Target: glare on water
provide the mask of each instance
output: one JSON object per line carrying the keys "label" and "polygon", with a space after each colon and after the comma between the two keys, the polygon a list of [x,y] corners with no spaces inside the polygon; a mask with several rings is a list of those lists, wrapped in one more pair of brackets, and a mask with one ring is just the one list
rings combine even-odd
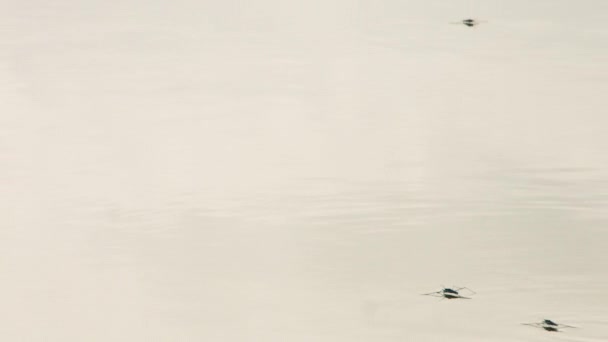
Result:
{"label": "glare on water", "polygon": [[[574,341],[598,341],[608,339],[608,257],[608,165],[605,109],[608,105],[608,46],[605,2],[589,0],[578,6],[566,1],[488,1],[474,8],[487,23],[472,29],[448,24],[468,12],[468,2],[389,1],[284,3],[270,0],[247,4],[196,2],[63,2],[14,3],[0,14],[0,209],[0,339],[11,341],[376,341],[430,340],[543,341],[556,338]],[[472,300],[443,300],[419,295],[443,286],[466,286],[478,292]],[[580,327],[555,336],[519,324],[550,319]],[[586,22],[582,27],[564,25],[573,15]]]}

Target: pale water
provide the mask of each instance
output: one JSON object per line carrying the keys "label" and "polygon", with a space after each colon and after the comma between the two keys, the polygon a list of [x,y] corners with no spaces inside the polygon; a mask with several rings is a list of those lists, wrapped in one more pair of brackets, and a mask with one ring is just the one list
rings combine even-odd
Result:
{"label": "pale water", "polygon": [[[5,2],[0,15],[0,340],[6,341],[322,341],[608,341],[608,118],[608,4],[604,1],[495,1],[366,1],[246,2],[174,1],[44,1]],[[468,286],[479,293],[471,300],[443,300],[419,295],[443,286]],[[520,325],[546,318],[578,327],[558,334]],[[475,28],[448,24],[470,16],[489,21]]]}

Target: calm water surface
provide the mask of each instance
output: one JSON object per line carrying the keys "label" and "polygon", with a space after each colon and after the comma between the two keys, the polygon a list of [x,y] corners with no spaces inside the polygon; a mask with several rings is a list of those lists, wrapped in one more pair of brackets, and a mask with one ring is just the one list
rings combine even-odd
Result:
{"label": "calm water surface", "polygon": [[[447,24],[466,14],[467,2],[449,4],[421,1],[346,2],[287,4],[267,0],[251,5],[176,2],[79,3],[67,0],[51,4],[38,1],[12,5],[0,15],[0,186],[0,303],[0,338],[9,341],[440,341],[550,341],[600,341],[608,339],[608,166],[605,110],[608,106],[608,46],[605,2],[588,0],[577,6],[565,1],[511,2],[489,1],[472,8],[490,23],[472,30]],[[479,292],[472,301],[443,301],[418,295],[444,286],[467,286]],[[518,325],[547,318],[581,327],[553,335]],[[558,24],[574,15],[586,20],[580,30]]]}

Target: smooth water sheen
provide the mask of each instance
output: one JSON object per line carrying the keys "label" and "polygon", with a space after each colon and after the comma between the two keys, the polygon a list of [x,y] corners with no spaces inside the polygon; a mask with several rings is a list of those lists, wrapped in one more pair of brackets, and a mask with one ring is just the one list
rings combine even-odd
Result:
{"label": "smooth water sheen", "polygon": [[[17,342],[256,341],[263,342],[448,341],[608,341],[608,44],[608,2],[600,0],[474,1],[344,1],[119,1],[31,0],[4,4],[0,18],[0,340]],[[467,286],[478,292],[472,300],[443,300],[419,295],[443,286]],[[557,334],[519,324],[546,319],[579,327]],[[474,28],[449,24],[470,16],[489,22]]]}

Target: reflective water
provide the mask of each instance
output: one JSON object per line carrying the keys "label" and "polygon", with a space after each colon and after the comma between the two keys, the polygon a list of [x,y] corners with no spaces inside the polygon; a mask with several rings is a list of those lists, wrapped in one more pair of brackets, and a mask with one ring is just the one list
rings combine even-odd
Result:
{"label": "reflective water", "polygon": [[[267,0],[256,4],[128,1],[117,3],[63,1],[52,3],[37,1],[11,4],[2,14],[0,54],[0,201],[3,219],[0,225],[0,338],[9,341],[397,341],[409,340],[494,341],[599,341],[608,339],[608,256],[608,168],[605,108],[608,104],[608,31],[605,2],[588,0],[576,6],[566,1],[489,1],[472,6],[487,24],[474,29],[447,24],[469,12],[468,2],[411,1],[287,3]],[[467,286],[479,292],[472,301],[444,301],[418,295],[444,286]],[[559,335],[518,324],[547,318],[579,327]],[[586,19],[584,27],[560,25],[574,17]]]}

